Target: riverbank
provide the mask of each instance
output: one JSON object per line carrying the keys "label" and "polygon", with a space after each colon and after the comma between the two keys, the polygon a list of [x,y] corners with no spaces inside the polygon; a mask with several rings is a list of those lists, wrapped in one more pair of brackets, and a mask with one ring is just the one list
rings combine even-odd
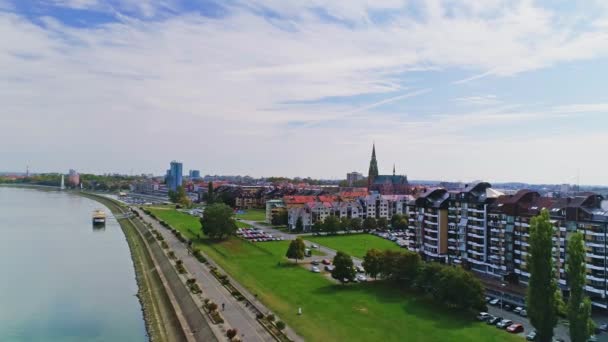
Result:
{"label": "riverbank", "polygon": [[[119,219],[118,221],[128,243],[130,249],[138,285],[138,295],[142,308],[147,331],[150,341],[185,341],[186,339],[183,330],[179,328],[181,325],[174,310],[168,295],[156,270],[156,266],[149,253],[144,241],[137,231],[130,219]],[[90,193],[74,192],[80,195],[96,201],[108,207],[114,215],[122,215],[124,212],[120,205],[108,198]]]}

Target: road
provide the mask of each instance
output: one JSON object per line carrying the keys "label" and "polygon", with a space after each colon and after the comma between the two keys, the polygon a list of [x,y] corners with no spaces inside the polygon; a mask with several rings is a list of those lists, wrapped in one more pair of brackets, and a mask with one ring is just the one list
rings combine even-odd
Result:
{"label": "road", "polygon": [[[204,296],[217,304],[221,307],[222,302],[226,304],[226,308],[221,313],[224,318],[232,327],[237,329],[242,341],[251,342],[275,341],[274,339],[257,321],[254,313],[231,295],[225,287],[221,285],[217,279],[211,274],[207,268],[188,252],[186,245],[178,240],[172,233],[138,208],[134,207],[146,223],[151,223],[154,229],[158,230],[163,236],[168,245],[178,258],[182,260],[186,269],[197,281],[203,292]],[[236,286],[237,284],[232,280],[231,282]],[[244,294],[243,289],[239,288]]]}

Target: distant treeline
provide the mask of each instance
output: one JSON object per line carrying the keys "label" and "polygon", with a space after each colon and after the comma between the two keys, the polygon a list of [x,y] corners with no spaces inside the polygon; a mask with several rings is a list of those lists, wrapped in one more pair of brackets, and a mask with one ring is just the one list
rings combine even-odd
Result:
{"label": "distant treeline", "polygon": [[[131,183],[135,180],[141,178],[135,176],[109,175],[80,174],[80,181],[82,184],[83,188],[104,191],[111,191],[128,190]],[[51,186],[60,186],[61,180],[61,174],[57,173],[46,173],[44,174],[38,174],[27,177],[23,177],[17,178],[5,176],[0,176],[0,183],[23,184],[31,184]],[[69,184],[67,176],[65,178],[65,183],[67,187],[74,186]]]}

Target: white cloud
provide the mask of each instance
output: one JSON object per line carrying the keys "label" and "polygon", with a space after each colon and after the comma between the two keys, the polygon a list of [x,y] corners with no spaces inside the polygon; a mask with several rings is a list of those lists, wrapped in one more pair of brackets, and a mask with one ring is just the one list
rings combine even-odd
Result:
{"label": "white cloud", "polygon": [[478,106],[482,105],[485,106],[490,105],[494,105],[501,102],[496,95],[490,95],[471,96],[455,98],[454,101],[464,105],[473,105]]}
{"label": "white cloud", "polygon": [[[416,18],[403,9],[412,3],[395,1],[358,1],[324,3],[312,1],[243,1],[231,8],[227,17],[210,18],[191,13],[165,17],[161,20],[143,20],[123,15],[121,22],[86,28],[73,28],[47,17],[41,27],[16,14],[0,13],[0,78],[6,86],[0,89],[3,112],[0,116],[0,146],[13,146],[24,153],[9,160],[45,160],[45,166],[68,168],[78,159],[95,171],[107,171],[104,160],[117,162],[123,169],[162,170],[167,160],[176,159],[204,164],[200,167],[210,173],[340,175],[343,169],[361,169],[367,158],[368,143],[374,139],[385,146],[386,160],[410,151],[398,165],[426,165],[413,171],[417,179],[441,172],[438,163],[444,147],[455,154],[458,146],[474,149],[472,142],[480,140],[470,130],[526,122],[585,111],[583,106],[531,110],[504,105],[493,95],[474,95],[459,98],[457,102],[477,105],[474,112],[464,114],[454,110],[422,118],[414,113],[375,114],[373,110],[397,101],[406,103],[429,88],[414,70],[463,69],[477,75],[501,77],[571,61],[604,57],[608,51],[605,31],[594,27],[585,32],[554,23],[555,14],[528,1],[450,2],[450,12],[443,1],[430,2]],[[138,13],[147,18],[180,8],[177,2],[127,1],[113,3],[117,12]],[[376,98],[388,98],[365,105],[329,104],[318,99],[355,96],[374,93]],[[83,0],[62,0],[63,6],[99,9],[105,3]],[[280,14],[271,21],[247,10],[261,6]],[[329,15],[347,21],[347,25],[319,18],[312,10],[323,6]],[[429,160],[420,151],[430,152],[438,160]],[[382,21],[371,13],[385,11]],[[488,150],[498,145],[486,140]],[[594,113],[605,107],[594,107]]]}

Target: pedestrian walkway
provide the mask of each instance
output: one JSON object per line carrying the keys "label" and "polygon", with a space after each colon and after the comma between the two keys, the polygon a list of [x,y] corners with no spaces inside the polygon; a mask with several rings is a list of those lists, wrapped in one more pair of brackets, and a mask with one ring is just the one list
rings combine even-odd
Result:
{"label": "pedestrian walkway", "polygon": [[[198,282],[203,292],[204,296],[217,304],[221,308],[223,303],[225,307],[221,313],[225,320],[234,328],[238,329],[238,334],[242,341],[274,341],[274,337],[271,336],[257,320],[254,308],[245,307],[246,304],[235,299],[228,291],[210,272],[207,266],[203,264],[190,254],[185,244],[179,241],[171,232],[140,210],[136,208],[140,215],[146,223],[151,223],[155,229],[161,233],[169,246],[174,252],[177,257],[183,261],[185,267],[189,272]],[[238,290],[262,312],[265,313],[271,312],[249,292],[228,275],[231,284]],[[292,340],[299,342],[304,340],[295,334],[288,326],[285,331]],[[211,259],[207,258],[209,263],[217,267],[221,270]]]}

